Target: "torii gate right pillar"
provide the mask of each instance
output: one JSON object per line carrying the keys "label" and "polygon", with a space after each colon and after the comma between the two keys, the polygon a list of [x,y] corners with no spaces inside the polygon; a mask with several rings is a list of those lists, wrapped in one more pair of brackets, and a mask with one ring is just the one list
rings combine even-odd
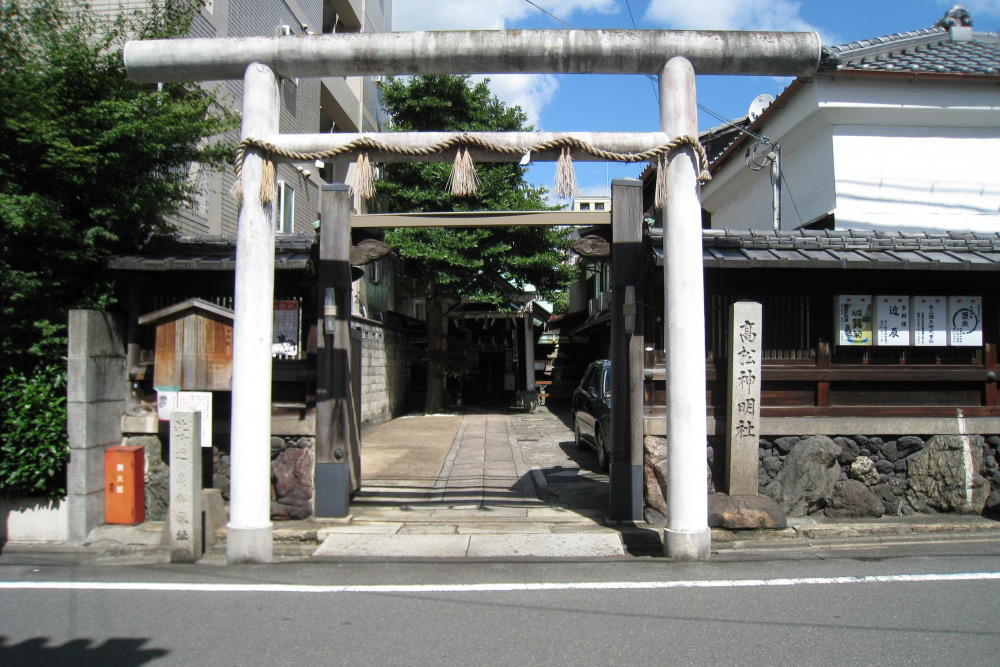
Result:
{"label": "torii gate right pillar", "polygon": [[[707,560],[710,554],[711,534],[708,524],[706,462],[706,403],[704,293],[700,197],[698,181],[698,160],[692,148],[686,146],[671,154],[666,169],[667,199],[663,212],[664,239],[665,331],[667,419],[667,524],[664,534],[665,553],[668,557],[685,560]],[[684,57],[674,57],[667,62],[659,75],[660,129],[672,137],[698,135],[695,75],[692,64]]]}

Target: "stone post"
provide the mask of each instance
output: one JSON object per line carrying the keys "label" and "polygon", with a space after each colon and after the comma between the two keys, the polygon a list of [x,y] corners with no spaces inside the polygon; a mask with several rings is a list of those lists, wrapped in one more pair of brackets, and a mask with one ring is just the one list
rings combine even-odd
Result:
{"label": "stone post", "polygon": [[535,360],[534,337],[534,328],[532,310],[530,305],[524,321],[525,364],[525,373],[526,391],[530,393],[536,390]]}
{"label": "stone post", "polygon": [[729,328],[730,342],[728,372],[728,422],[726,446],[726,462],[725,477],[729,496],[743,495],[756,497],[758,493],[758,441],[760,429],[761,348],[762,305],[755,302],[740,301],[733,304],[730,311]]}
{"label": "stone post", "polygon": [[[634,305],[635,298],[627,298],[631,286],[633,294],[642,292],[642,181],[635,179],[614,179],[611,190],[612,239],[611,256],[612,315],[611,325],[612,397],[611,412],[611,454],[609,476],[609,518],[618,521],[641,521],[643,492],[643,357],[644,337],[642,331],[641,310]],[[627,332],[626,315],[634,315],[632,330]]]}
{"label": "stone post", "polygon": [[173,411],[170,420],[170,500],[169,511],[170,561],[176,563],[192,563],[200,559],[203,552],[203,525],[201,503],[202,494],[201,431],[201,413],[196,411]]}
{"label": "stone post", "polygon": [[315,516],[320,517],[346,517],[349,513],[349,500],[352,490],[360,485],[360,480],[352,480],[353,462],[359,455],[352,446],[351,364],[362,360],[351,360],[350,322],[352,302],[352,287],[350,261],[350,246],[351,192],[346,184],[326,184],[320,190],[321,218],[318,276],[319,318],[317,325],[317,379],[315,493]]}
{"label": "stone post", "polygon": [[[272,526],[270,519],[270,452],[274,263],[273,192],[271,202],[264,205],[260,196],[265,164],[260,150],[252,149],[245,152],[242,171],[242,204],[239,212],[236,261],[231,430],[231,487],[230,518],[227,530],[227,562],[232,563],[248,562],[267,563],[273,560]],[[245,77],[241,137],[266,137],[278,131],[279,109],[279,87],[276,75],[268,67],[254,63],[246,69]]]}
{"label": "stone post", "polygon": [[67,471],[67,539],[70,544],[83,544],[92,529],[104,523],[104,451],[107,446],[120,443],[122,439],[121,421],[125,408],[127,385],[124,347],[112,319],[107,313],[87,310],[70,310],[68,319],[67,425],[70,453]]}
{"label": "stone post", "polygon": [[[664,212],[665,347],[666,357],[667,427],[668,465],[667,494],[668,517],[664,537],[666,554],[673,558],[688,560],[706,560],[710,554],[711,534],[708,524],[706,461],[707,456],[704,300],[701,221],[697,158],[691,147],[684,147],[670,155],[667,166],[667,202]],[[661,130],[673,137],[684,135],[698,137],[695,79],[692,63],[682,57],[674,57],[667,62],[659,77],[660,114]]]}

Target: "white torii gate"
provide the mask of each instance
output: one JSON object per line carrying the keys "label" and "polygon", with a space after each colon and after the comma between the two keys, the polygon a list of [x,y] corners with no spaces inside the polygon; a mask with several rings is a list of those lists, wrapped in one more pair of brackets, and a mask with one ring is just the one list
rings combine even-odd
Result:
{"label": "white torii gate", "polygon": [[[348,143],[359,135],[279,135],[279,78],[397,74],[594,73],[659,75],[660,133],[586,134],[596,146],[612,152],[642,153],[680,136],[698,137],[695,73],[785,76],[811,76],[818,69],[821,47],[817,33],[705,31],[477,31],[343,34],[334,35],[133,41],[125,45],[124,58],[129,77],[141,83],[244,79],[244,91],[241,136],[295,152],[324,151]],[[703,561],[710,553],[705,465],[706,424],[703,281],[698,160],[690,145],[671,153],[666,164],[667,199],[664,207],[665,249],[665,338],[667,378],[668,504],[665,551],[672,558]],[[231,503],[227,537],[227,562],[272,562],[273,550],[270,502],[271,329],[272,325],[274,241],[270,203],[261,201],[265,157],[261,150],[251,147],[243,153],[241,184],[243,194],[237,238],[232,399]],[[394,148],[423,148],[437,143],[431,135],[364,134]],[[412,159],[391,153],[373,155],[373,160]],[[419,159],[451,160],[455,150]],[[518,160],[519,156],[488,157],[474,154],[479,159]],[[532,159],[556,159],[556,154],[534,154]],[[574,149],[575,159],[593,159]],[[540,144],[536,134],[527,146]]]}

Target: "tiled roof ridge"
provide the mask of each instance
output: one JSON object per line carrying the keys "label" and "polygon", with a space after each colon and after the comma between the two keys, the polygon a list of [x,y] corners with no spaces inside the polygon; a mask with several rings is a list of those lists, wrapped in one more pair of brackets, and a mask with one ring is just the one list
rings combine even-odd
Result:
{"label": "tiled roof ridge", "polygon": [[971,18],[965,9],[956,5],[933,27],[855,41],[846,44],[823,47],[821,69],[855,70],[908,71],[919,73],[934,73],[996,75],[999,70],[1000,33],[974,31]]}
{"label": "tiled roof ridge", "polygon": [[[873,53],[889,52],[896,49],[916,46],[924,44],[937,42],[942,43],[951,40],[950,32],[946,29],[938,27],[917,30],[860,40],[855,41],[845,44],[826,47],[830,52],[838,56],[840,60],[860,58]],[[844,59],[845,55],[850,57]]]}
{"label": "tiled roof ridge", "polygon": [[847,239],[845,238],[903,240],[910,239],[936,241],[951,240],[968,241],[973,240],[1000,241],[1000,232],[964,232],[956,231],[934,232],[927,231],[913,232],[845,229],[841,230],[769,230],[751,229],[747,230],[725,229],[705,229],[702,236],[707,239],[732,237],[771,238],[779,239],[818,238]]}

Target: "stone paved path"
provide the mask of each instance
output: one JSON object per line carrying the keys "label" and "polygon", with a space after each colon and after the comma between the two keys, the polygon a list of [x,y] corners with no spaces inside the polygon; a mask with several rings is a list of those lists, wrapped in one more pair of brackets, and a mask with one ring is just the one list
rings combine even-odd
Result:
{"label": "stone paved path", "polygon": [[[394,457],[392,466],[379,467],[384,479],[362,479],[362,489],[352,501],[352,517],[348,524],[328,526],[317,531],[322,542],[315,556],[438,557],[560,556],[567,557],[624,555],[620,533],[603,524],[607,509],[607,477],[597,471],[596,455],[576,450],[567,415],[542,408],[536,413],[471,413],[463,416],[436,478],[406,480],[406,457]],[[369,431],[361,456],[377,456],[381,447],[399,447],[409,424],[393,424],[395,435],[388,435],[390,428]],[[426,461],[414,461],[413,469],[422,469]],[[433,417],[416,417],[408,420],[441,419]],[[442,425],[441,435],[451,433]]]}

